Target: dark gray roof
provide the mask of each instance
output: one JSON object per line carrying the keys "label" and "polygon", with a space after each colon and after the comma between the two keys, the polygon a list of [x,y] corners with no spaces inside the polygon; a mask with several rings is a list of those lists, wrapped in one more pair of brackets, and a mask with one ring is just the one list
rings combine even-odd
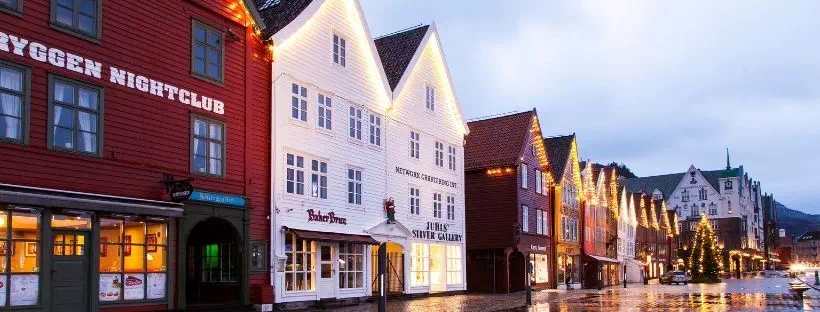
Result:
{"label": "dark gray roof", "polygon": [[430,25],[421,25],[416,27],[380,37],[375,40],[375,44],[391,89],[394,90],[402,77],[424,37]]}
{"label": "dark gray roof", "polygon": [[312,2],[312,0],[254,0],[256,7],[265,23],[266,27],[263,31],[266,39],[270,37],[289,24],[301,14]]}
{"label": "dark gray roof", "polygon": [[[671,174],[637,178],[623,179],[622,182],[627,189],[632,192],[643,192],[649,195],[656,189],[660,190],[663,194],[664,200],[668,200],[671,195],[684,177],[685,173],[675,173]],[[715,170],[713,171],[700,171],[701,173],[712,186],[714,188],[720,193],[720,189],[718,183],[722,170]]]}
{"label": "dark gray roof", "polygon": [[551,173],[555,181],[560,181],[562,178],[568,161],[570,157],[572,143],[575,138],[575,134],[570,135],[549,137],[543,139],[546,149]]}

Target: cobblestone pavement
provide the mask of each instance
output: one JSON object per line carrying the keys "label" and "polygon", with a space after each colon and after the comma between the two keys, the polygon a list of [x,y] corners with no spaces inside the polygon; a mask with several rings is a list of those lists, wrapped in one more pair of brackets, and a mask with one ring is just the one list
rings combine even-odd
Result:
{"label": "cobblestone pavement", "polygon": [[[656,285],[628,284],[628,288],[618,287],[610,287],[603,290],[573,290],[569,291],[547,290],[533,293],[533,307],[524,308],[525,294],[521,292],[510,294],[464,294],[448,296],[437,296],[413,299],[396,299],[388,302],[387,311],[393,312],[408,311],[432,312],[437,311],[475,311],[479,312],[502,311],[506,312],[597,311],[773,311],[820,311],[820,292],[812,290],[806,293],[807,298],[802,301],[795,300],[788,290],[789,279],[781,278],[750,278],[739,280],[729,279],[720,284]],[[341,312],[367,312],[376,311],[377,306],[371,302],[363,305],[334,309]],[[813,282],[813,278],[804,281]]]}

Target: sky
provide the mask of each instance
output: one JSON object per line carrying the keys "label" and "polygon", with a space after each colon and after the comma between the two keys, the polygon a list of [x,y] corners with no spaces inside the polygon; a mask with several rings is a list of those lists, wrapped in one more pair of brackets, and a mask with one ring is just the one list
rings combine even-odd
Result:
{"label": "sky", "polygon": [[436,24],[466,119],[537,108],[544,136],[577,133],[580,157],[606,163],[613,161],[627,164],[639,177],[685,171],[692,164],[705,171],[725,168],[727,147],[734,167],[742,164],[753,179],[761,181],[762,189],[790,208],[820,215],[820,127],[815,124],[820,117],[820,24],[820,1],[656,1],[646,0],[602,1],[582,0],[558,1],[362,0],[362,6],[373,37],[421,24]]}

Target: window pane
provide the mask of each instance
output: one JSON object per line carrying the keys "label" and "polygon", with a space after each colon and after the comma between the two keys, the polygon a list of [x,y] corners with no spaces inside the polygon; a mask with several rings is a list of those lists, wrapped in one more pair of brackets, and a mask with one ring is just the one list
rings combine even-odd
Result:
{"label": "window pane", "polygon": [[193,67],[194,72],[204,74],[205,72],[205,63],[204,59],[196,58],[194,60],[194,69]]}
{"label": "window pane", "polygon": [[79,148],[81,152],[96,153],[97,149],[97,135],[92,133],[80,132],[79,143],[80,143]]}
{"label": "window pane", "polygon": [[202,26],[196,25],[194,31],[194,37],[195,39],[200,41],[205,42],[206,32],[206,31]]}
{"label": "window pane", "polygon": [[11,264],[11,272],[39,272],[39,267],[38,262],[40,249],[39,242],[19,241],[13,241]]}
{"label": "window pane", "polygon": [[122,246],[117,244],[100,244],[100,259],[99,268],[100,272],[122,272]]}
{"label": "window pane", "polygon": [[98,107],[98,95],[96,91],[80,88],[79,91],[79,106],[85,108],[91,109],[96,111]]}
{"label": "window pane", "polygon": [[209,126],[209,137],[212,139],[221,141],[222,139],[222,127],[220,124],[216,123],[210,123]]}
{"label": "window pane", "polygon": [[145,274],[135,274],[124,274],[124,287],[123,296],[125,300],[139,300],[144,299],[145,293],[144,284],[145,278]]}
{"label": "window pane", "polygon": [[20,92],[22,92],[22,78],[23,74],[20,71],[8,68],[0,68],[0,87]]}
{"label": "window pane", "polygon": [[147,268],[148,272],[162,272],[166,271],[166,259],[167,255],[165,247],[155,246],[148,245],[147,250],[146,258],[147,262]]}
{"label": "window pane", "polygon": [[73,128],[74,115],[73,110],[55,104],[54,109],[53,124],[57,126],[68,128]]}
{"label": "window pane", "polygon": [[208,38],[207,43],[215,47],[219,47],[220,45],[221,38],[221,34],[218,33],[214,31],[213,31],[208,30]]}
{"label": "window pane", "polygon": [[215,143],[211,142],[210,144],[209,142],[209,153],[210,157],[214,159],[221,160],[222,158],[222,144]]}
{"label": "window pane", "polygon": [[5,93],[0,93],[0,115],[4,115],[18,117],[18,118],[22,116],[21,107],[22,109],[22,97],[14,95]]}
{"label": "window pane", "polygon": [[94,16],[96,16],[95,7],[94,5],[95,1],[93,0],[80,0],[79,3],[79,11],[87,15]]}
{"label": "window pane", "polygon": [[39,240],[39,224],[40,212],[31,212],[19,210],[14,210],[12,213],[12,227],[14,230],[12,233],[12,238],[16,239]]}
{"label": "window pane", "polygon": [[69,9],[58,5],[56,8],[56,21],[61,24],[67,25],[68,26],[72,26],[73,24],[73,18],[72,20],[73,12]]}
{"label": "window pane", "polygon": [[205,173],[207,168],[206,167],[206,157],[202,156],[194,156],[193,163],[193,171],[197,173]]}
{"label": "window pane", "polygon": [[89,216],[75,215],[69,215],[53,214],[51,221],[51,228],[76,229],[80,229],[91,230],[91,221]]}
{"label": "window pane", "polygon": [[210,167],[209,165],[209,174],[214,175],[222,175],[222,163],[221,159],[211,158],[209,160]]}
{"label": "window pane", "polygon": [[95,20],[92,18],[82,14],[79,14],[78,21],[78,29],[83,32],[91,34],[95,34]]}
{"label": "window pane", "polygon": [[54,146],[62,148],[71,149],[73,148],[73,131],[69,129],[57,127],[54,127],[54,133],[53,138],[54,142]]}
{"label": "window pane", "polygon": [[[19,118],[6,116],[0,116],[0,137],[3,137],[11,139],[21,139],[21,121]],[[1,102],[0,105],[4,105]]]}
{"label": "window pane", "polygon": [[208,68],[207,75],[212,78],[215,79],[219,79],[221,78],[220,69],[218,65],[213,64],[209,64],[207,68]]}
{"label": "window pane", "polygon": [[147,223],[147,233],[146,240],[147,244],[167,245],[167,223]]}
{"label": "window pane", "polygon": [[126,220],[124,224],[124,244],[143,244],[145,241],[145,225],[143,221],[135,220]]}
{"label": "window pane", "polygon": [[143,272],[144,268],[145,259],[146,259],[144,246],[140,245],[124,245],[123,249],[124,261],[124,266],[125,272]]}
{"label": "window pane", "polygon": [[194,155],[205,156],[207,155],[206,144],[208,143],[204,140],[200,139],[194,139],[194,145],[193,143],[194,152],[193,150]]}

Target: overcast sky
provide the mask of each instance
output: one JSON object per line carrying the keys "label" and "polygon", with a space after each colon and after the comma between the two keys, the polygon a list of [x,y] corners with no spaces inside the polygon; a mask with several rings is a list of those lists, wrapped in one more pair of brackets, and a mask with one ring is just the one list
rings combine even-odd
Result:
{"label": "overcast sky", "polygon": [[725,148],[729,147],[733,166],[742,165],[753,178],[761,181],[764,192],[775,193],[775,198],[791,208],[820,214],[820,160],[820,126],[816,125],[820,115],[820,17],[820,1],[628,1],[453,1],[431,0],[361,0],[372,34],[377,36],[435,20],[466,119],[537,108],[544,135],[577,133],[581,157],[600,162],[622,161],[640,176],[686,171],[690,164],[707,171],[725,167]]}

